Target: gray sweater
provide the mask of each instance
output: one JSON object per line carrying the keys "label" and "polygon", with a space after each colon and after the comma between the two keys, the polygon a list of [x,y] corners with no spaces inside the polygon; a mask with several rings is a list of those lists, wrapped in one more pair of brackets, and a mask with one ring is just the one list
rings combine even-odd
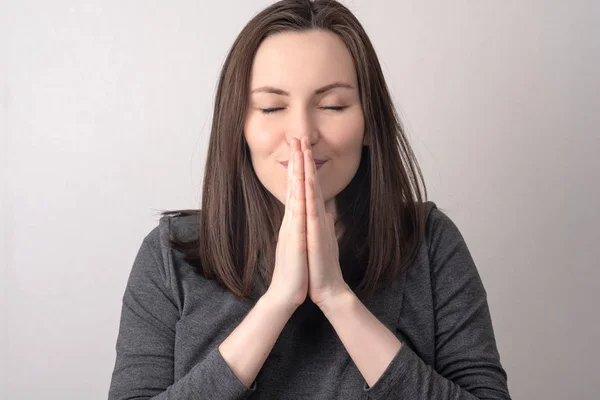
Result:
{"label": "gray sweater", "polygon": [[298,308],[285,326],[252,386],[248,388],[236,377],[218,350],[218,345],[233,331],[253,306],[252,301],[241,301],[213,281],[200,277],[184,259],[182,254],[170,248],[167,242],[169,230],[179,238],[192,239],[198,236],[198,217],[162,217],[157,226],[144,238],[132,268],[125,290],[119,331],[116,346],[116,359],[108,399],[169,399],[173,400],[202,399],[387,399],[417,400],[458,399],[510,399],[506,373],[500,362],[484,287],[466,244],[457,227],[433,202],[428,202],[426,236],[415,263],[408,272],[400,275],[387,289],[379,291],[363,304],[404,344],[377,382],[369,387],[328,321],[310,300]]}

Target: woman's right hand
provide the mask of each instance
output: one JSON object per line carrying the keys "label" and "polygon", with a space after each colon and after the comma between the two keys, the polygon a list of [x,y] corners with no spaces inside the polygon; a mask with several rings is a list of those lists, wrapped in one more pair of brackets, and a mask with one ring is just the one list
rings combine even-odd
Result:
{"label": "woman's right hand", "polygon": [[308,287],[309,283],[306,238],[306,216],[304,174],[304,159],[298,138],[292,138],[288,167],[285,212],[279,232],[275,258],[275,264],[272,279],[266,294],[274,301],[281,302],[287,307],[296,308],[304,302],[308,294]]}

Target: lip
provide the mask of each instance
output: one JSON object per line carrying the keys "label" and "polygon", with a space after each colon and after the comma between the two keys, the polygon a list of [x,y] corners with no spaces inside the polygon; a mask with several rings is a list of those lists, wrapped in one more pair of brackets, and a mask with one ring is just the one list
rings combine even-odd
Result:
{"label": "lip", "polygon": [[[315,160],[315,164],[317,169],[320,169],[322,166],[324,164],[328,161],[326,160]],[[283,167],[287,169],[288,165],[288,161],[284,161],[279,163],[285,166]]]}

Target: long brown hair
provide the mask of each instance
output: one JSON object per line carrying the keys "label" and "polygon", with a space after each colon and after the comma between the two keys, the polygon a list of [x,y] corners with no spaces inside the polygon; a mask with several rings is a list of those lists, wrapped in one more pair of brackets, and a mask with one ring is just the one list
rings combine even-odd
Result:
{"label": "long brown hair", "polygon": [[172,217],[195,215],[199,216],[199,237],[191,242],[182,242],[172,235],[169,239],[172,247],[184,253],[186,260],[194,265],[200,274],[209,279],[215,279],[234,294],[245,299],[252,297],[255,274],[257,270],[265,286],[269,285],[275,261],[276,240],[284,213],[284,205],[265,189],[254,172],[243,132],[253,58],[258,48],[266,37],[285,31],[327,30],[336,34],[342,39],[353,57],[365,121],[365,137],[369,146],[363,147],[360,165],[353,179],[336,197],[337,223],[345,228],[339,243],[341,268],[347,283],[360,295],[370,296],[382,284],[386,284],[410,266],[416,256],[424,236],[426,191],[424,179],[392,101],[375,51],[364,29],[356,18],[344,5],[332,0],[282,0],[268,7],[251,19],[235,40],[222,69],[217,89],[202,192],[202,206],[200,210],[163,211],[161,215]]}

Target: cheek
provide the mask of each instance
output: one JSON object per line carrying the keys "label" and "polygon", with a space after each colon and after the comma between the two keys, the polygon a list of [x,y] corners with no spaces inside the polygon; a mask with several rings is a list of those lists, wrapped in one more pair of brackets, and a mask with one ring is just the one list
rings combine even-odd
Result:
{"label": "cheek", "polygon": [[336,147],[345,150],[349,150],[357,148],[362,148],[362,144],[364,132],[364,119],[361,112],[348,112],[348,113],[337,118],[330,119],[324,122],[326,126],[323,127],[323,132],[327,132],[329,137],[337,143]]}
{"label": "cheek", "polygon": [[266,123],[264,119],[258,118],[249,118],[246,122],[244,130],[244,134],[250,148],[251,153],[258,156],[268,154],[272,151],[277,142],[277,131],[275,127]]}

